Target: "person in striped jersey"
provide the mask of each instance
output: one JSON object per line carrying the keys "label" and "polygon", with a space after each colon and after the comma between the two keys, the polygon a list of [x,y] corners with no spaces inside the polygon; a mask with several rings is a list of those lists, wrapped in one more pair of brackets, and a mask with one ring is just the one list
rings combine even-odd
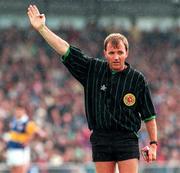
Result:
{"label": "person in striped jersey", "polygon": [[141,120],[145,121],[150,140],[149,150],[147,160],[149,162],[156,160],[157,140],[156,114],[152,103],[150,94],[146,80],[143,74],[133,68],[126,61],[127,56],[128,58],[129,46],[126,37],[118,33],[109,34],[104,42],[104,55],[106,60],[94,59],[87,56],[79,49],[71,45],[51,31],[45,24],[45,15],[40,13],[38,9],[35,5],[30,5],[28,9],[28,14],[31,25],[38,31],[47,42],[51,46],[61,55],[63,64],[67,67],[70,72],[84,87],[85,99],[85,107],[87,120],[89,128],[92,132],[90,139],[92,146],[92,156],[96,166],[97,173],[114,173],[116,164],[117,164],[120,172],[123,173],[138,173],[138,168],[139,150],[137,133],[141,126]]}

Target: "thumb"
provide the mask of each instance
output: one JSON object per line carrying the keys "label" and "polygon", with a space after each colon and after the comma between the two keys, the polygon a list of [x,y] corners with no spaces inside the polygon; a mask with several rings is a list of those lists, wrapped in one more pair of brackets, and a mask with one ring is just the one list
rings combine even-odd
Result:
{"label": "thumb", "polygon": [[152,151],[149,151],[148,154],[148,159],[150,163],[152,160]]}
{"label": "thumb", "polygon": [[43,18],[46,16],[44,14],[39,14],[41,15],[38,17]]}

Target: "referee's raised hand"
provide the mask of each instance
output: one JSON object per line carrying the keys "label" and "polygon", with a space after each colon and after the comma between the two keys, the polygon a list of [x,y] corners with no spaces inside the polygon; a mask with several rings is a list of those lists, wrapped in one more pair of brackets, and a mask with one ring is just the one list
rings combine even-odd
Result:
{"label": "referee's raised hand", "polygon": [[37,7],[35,6],[37,5],[29,5],[27,13],[31,24],[34,28],[35,29],[38,31],[45,25],[45,19],[46,19],[44,14],[40,14],[40,13]]}

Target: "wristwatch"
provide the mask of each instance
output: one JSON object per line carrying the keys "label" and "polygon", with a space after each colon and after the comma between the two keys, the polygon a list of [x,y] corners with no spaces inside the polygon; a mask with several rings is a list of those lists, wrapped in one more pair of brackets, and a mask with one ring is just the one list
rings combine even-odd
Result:
{"label": "wristwatch", "polygon": [[150,144],[154,144],[158,145],[158,142],[156,141],[150,141],[150,143],[148,144],[152,145]]}

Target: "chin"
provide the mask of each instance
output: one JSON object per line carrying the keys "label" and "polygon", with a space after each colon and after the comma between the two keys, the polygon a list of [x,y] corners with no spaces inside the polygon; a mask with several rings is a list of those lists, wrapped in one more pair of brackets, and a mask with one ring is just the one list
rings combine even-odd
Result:
{"label": "chin", "polygon": [[119,71],[121,70],[121,67],[111,67],[112,70]]}

